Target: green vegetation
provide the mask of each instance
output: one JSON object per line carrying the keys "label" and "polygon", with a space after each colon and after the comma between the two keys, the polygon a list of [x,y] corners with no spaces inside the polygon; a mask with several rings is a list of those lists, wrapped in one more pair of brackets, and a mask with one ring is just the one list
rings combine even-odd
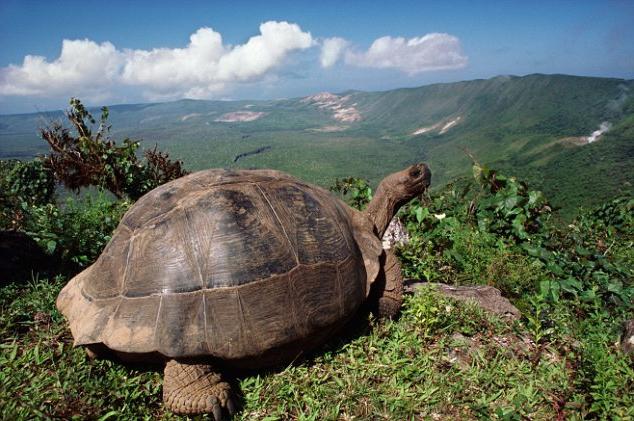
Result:
{"label": "green vegetation", "polygon": [[156,147],[152,150],[145,150],[145,162],[140,162],[136,155],[140,142],[125,138],[122,146],[117,146],[115,141],[110,138],[108,121],[109,111],[107,107],[103,107],[98,129],[93,135],[92,126],[96,121],[78,99],[72,98],[70,102],[71,108],[67,112],[67,117],[77,134],[74,134],[60,123],[53,123],[49,126],[40,130],[41,136],[50,146],[50,153],[41,158],[43,165],[53,173],[56,179],[66,187],[77,192],[83,187],[94,186],[108,190],[119,199],[128,198],[135,200],[160,185],[187,174],[183,169],[180,161],[170,161],[168,154],[158,151]]}
{"label": "green vegetation", "polygon": [[[332,113],[300,98],[274,101],[178,101],[169,103],[111,106],[109,117],[114,125],[113,136],[146,139],[186,163],[190,171],[211,168],[273,168],[288,172],[302,179],[327,187],[336,180],[356,174],[363,175],[374,186],[387,174],[419,161],[428,162],[434,175],[433,186],[438,189],[457,177],[468,175],[471,160],[462,151],[467,149],[481,162],[527,181],[544,192],[554,207],[563,208],[559,215],[569,222],[581,206],[596,206],[616,195],[634,192],[634,82],[629,80],[537,74],[521,77],[509,76],[380,92],[347,92],[346,106],[355,105],[363,119],[359,122],[347,123],[334,120]],[[62,113],[52,113],[0,116],[0,158],[29,159],[48,150],[36,135],[37,128],[63,117]],[[262,118],[248,122],[222,122],[216,120],[225,113],[245,110],[265,113]],[[613,128],[596,142],[581,146],[579,138],[590,135],[604,121],[611,123]],[[271,150],[233,162],[236,155],[270,145]],[[440,133],[444,124],[459,117],[459,121],[444,133]],[[435,126],[439,128],[414,136],[417,129]],[[333,126],[340,131],[318,131]]]}
{"label": "green vegetation", "polygon": [[[119,221],[132,202],[151,189],[186,174],[180,161],[172,161],[167,154],[155,148],[144,152],[145,159],[141,161],[135,155],[141,143],[125,138],[121,147],[109,136],[108,109],[104,106],[97,131],[92,130],[95,120],[78,99],[72,98],[67,116],[73,128],[73,132],[59,123],[53,123],[41,130],[42,137],[50,147],[49,153],[30,161],[0,161],[0,230],[12,230],[25,232],[59,263],[59,267],[49,269],[71,274],[93,262],[108,242]],[[83,194],[59,199],[56,194],[56,185],[61,185],[77,193],[84,188]],[[0,279],[4,281],[13,275],[2,273]]]}
{"label": "green vegetation", "polygon": [[[413,240],[398,250],[406,276],[455,284],[488,284],[500,288],[522,310],[523,318],[515,323],[499,319],[468,303],[455,302],[428,288],[406,298],[400,319],[383,323],[362,312],[343,334],[295,365],[267,372],[238,373],[236,381],[242,392],[242,409],[237,419],[444,419],[629,419],[634,417],[634,359],[622,353],[617,344],[622,321],[632,316],[634,289],[634,199],[618,198],[583,214],[565,227],[552,226],[552,210],[544,196],[520,181],[480,165],[474,165],[474,178],[459,180],[405,207],[400,214]],[[111,361],[89,361],[83,349],[73,348],[70,333],[54,302],[67,277],[13,283],[0,289],[0,417],[4,419],[178,419],[161,408],[161,367],[127,367]],[[60,209],[67,213],[44,221],[64,221],[58,226],[40,221],[37,211],[24,214],[45,232],[61,236],[50,239],[80,265],[89,264],[99,252],[129,202],[108,202],[104,196],[71,201]],[[347,177],[332,188],[360,208],[373,194],[366,181]],[[65,237],[87,232],[83,242],[68,243]]]}
{"label": "green vegetation", "polygon": [[55,180],[51,171],[47,170],[39,160],[23,162],[15,160],[9,161],[0,161],[0,227],[4,229],[19,229],[26,218],[23,214],[28,213],[30,206],[42,206],[52,202],[55,194]]}

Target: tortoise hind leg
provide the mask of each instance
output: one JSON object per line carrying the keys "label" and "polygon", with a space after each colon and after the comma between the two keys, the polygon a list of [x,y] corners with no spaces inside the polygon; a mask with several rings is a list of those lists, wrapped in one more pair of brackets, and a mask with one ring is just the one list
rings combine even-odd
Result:
{"label": "tortoise hind leg", "polygon": [[170,360],[166,365],[164,372],[163,397],[165,407],[175,413],[188,415],[204,413],[212,413],[216,421],[221,421],[224,408],[231,416],[235,411],[235,405],[232,398],[231,387],[211,365],[187,363],[182,361]]}
{"label": "tortoise hind leg", "polygon": [[383,265],[375,283],[376,293],[378,297],[377,308],[379,317],[384,318],[393,318],[398,315],[403,301],[403,278],[399,261],[395,254],[390,250],[385,250]]}

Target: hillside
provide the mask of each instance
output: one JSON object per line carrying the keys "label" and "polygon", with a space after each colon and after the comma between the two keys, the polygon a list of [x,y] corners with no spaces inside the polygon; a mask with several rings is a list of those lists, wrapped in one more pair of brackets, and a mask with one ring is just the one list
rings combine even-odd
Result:
{"label": "hillside", "polygon": [[[414,161],[424,160],[431,165],[436,188],[470,170],[466,149],[481,162],[522,177],[543,190],[568,215],[580,206],[597,204],[618,193],[634,191],[634,101],[631,95],[634,81],[616,79],[536,74],[522,77],[510,76],[379,92],[350,91],[339,94],[322,93],[304,98],[270,101],[201,101],[187,100],[165,103],[110,106],[114,138],[130,137],[144,139],[147,148],[155,143],[182,160],[193,170],[212,167],[269,167],[284,170],[318,184],[329,185],[338,177],[353,175],[365,176],[374,184],[386,174]],[[45,143],[37,137],[37,128],[61,116],[61,112],[42,113],[0,116],[0,158],[28,158],[46,151]],[[605,121],[609,131],[598,136],[588,145],[588,139]]]}

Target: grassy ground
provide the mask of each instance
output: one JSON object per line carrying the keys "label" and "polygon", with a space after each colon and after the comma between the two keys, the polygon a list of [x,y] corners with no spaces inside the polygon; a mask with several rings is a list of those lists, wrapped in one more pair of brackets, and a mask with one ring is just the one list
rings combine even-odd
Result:
{"label": "grassy ground", "polygon": [[[542,419],[579,419],[600,415],[628,419],[634,416],[634,393],[631,382],[634,373],[631,363],[613,347],[619,334],[600,318],[589,323],[595,335],[576,339],[574,332],[540,345],[535,344],[530,322],[509,324],[484,313],[476,307],[442,298],[433,291],[427,290],[406,300],[400,320],[378,323],[369,316],[361,316],[348,331],[302,362],[276,371],[243,375],[236,380],[242,391],[242,409],[237,418],[246,420],[301,419]],[[75,349],[65,322],[53,304],[64,279],[34,281],[25,286],[10,285],[0,290],[0,419],[179,419],[161,408],[161,370],[132,368],[108,361],[89,361],[82,349]],[[583,358],[590,351],[602,355],[601,366],[584,364]],[[598,401],[606,408],[592,408]],[[565,309],[557,317],[565,321]],[[583,372],[593,367],[594,375]]]}
{"label": "grassy ground", "polygon": [[[453,302],[428,289],[406,298],[400,319],[381,323],[362,313],[343,334],[295,365],[266,372],[240,373],[234,380],[241,402],[238,420],[314,419],[499,419],[503,420],[634,419],[634,357],[622,354],[618,343],[623,320],[632,318],[634,292],[634,199],[614,199],[561,227],[546,222],[552,213],[543,196],[519,181],[482,166],[474,166],[474,186],[460,182],[407,205],[400,214],[411,236],[410,243],[397,249],[405,276],[434,282],[494,285],[512,299],[523,315],[520,321],[508,322],[486,314],[471,305]],[[161,407],[161,367],[128,367],[112,361],[89,361],[83,349],[75,349],[66,322],[55,307],[55,298],[69,277],[55,277],[0,286],[0,419],[130,419],[179,419]],[[75,273],[96,259],[129,202],[112,203],[99,195],[58,206],[52,203],[20,205],[23,228],[46,249],[64,252],[59,255]],[[371,195],[365,184],[357,180],[350,195],[359,204]],[[27,179],[16,197],[25,198],[37,180]]]}

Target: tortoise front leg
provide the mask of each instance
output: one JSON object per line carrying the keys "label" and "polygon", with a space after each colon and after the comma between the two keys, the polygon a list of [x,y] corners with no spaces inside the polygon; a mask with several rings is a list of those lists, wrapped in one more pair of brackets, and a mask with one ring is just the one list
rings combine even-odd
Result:
{"label": "tortoise front leg", "polygon": [[188,415],[206,413],[212,413],[216,421],[220,421],[222,417],[222,409],[226,409],[232,416],[235,411],[235,405],[232,399],[231,387],[211,365],[203,364],[195,364],[181,361],[171,360],[166,364],[164,372],[163,397],[165,407],[175,413]]}
{"label": "tortoise front leg", "polygon": [[383,258],[383,263],[382,268],[375,283],[376,284],[378,299],[377,307],[379,317],[384,318],[393,318],[399,313],[403,299],[403,278],[399,261],[395,254],[390,250],[385,250]]}

